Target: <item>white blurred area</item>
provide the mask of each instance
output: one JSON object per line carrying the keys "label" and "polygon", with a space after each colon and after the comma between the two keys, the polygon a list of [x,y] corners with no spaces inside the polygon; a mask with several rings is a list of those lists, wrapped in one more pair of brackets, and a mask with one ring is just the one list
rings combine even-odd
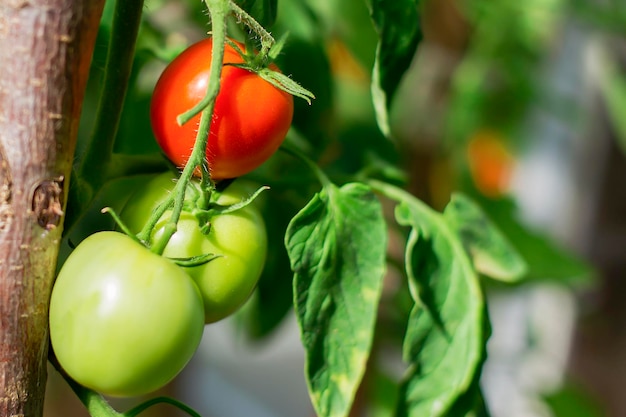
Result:
{"label": "white blurred area", "polygon": [[[546,86],[578,108],[579,117],[569,124],[539,111],[528,126],[528,136],[531,144],[518,164],[513,178],[512,191],[520,208],[520,214],[527,225],[552,237],[563,246],[580,254],[589,253],[597,198],[608,153],[608,138],[598,127],[599,120],[597,91],[598,65],[604,52],[601,45],[577,27],[571,26],[565,32],[554,60],[547,72]],[[559,390],[569,376],[572,344],[580,311],[579,294],[567,286],[546,283],[527,286],[508,292],[493,292],[489,294],[489,311],[494,332],[488,345],[488,359],[484,368],[482,382],[492,417],[554,417],[542,398]]]}
{"label": "white blurred area", "polygon": [[567,372],[571,341],[577,313],[575,298],[572,293],[557,285],[539,285],[526,288],[515,292],[491,294],[489,300],[489,308],[493,329],[493,333],[488,345],[488,358],[483,370],[482,384],[489,409],[493,417],[551,417],[552,413],[545,404],[542,397],[558,390],[563,383]]}
{"label": "white blurred area", "polygon": [[195,357],[181,376],[180,387],[180,399],[190,404],[204,417],[311,417],[315,415],[311,406],[304,377],[304,352],[300,341],[298,328],[293,314],[289,314],[279,328],[266,340],[261,343],[251,343],[246,341],[245,337],[237,332],[233,319],[227,319],[206,327],[202,342]]}

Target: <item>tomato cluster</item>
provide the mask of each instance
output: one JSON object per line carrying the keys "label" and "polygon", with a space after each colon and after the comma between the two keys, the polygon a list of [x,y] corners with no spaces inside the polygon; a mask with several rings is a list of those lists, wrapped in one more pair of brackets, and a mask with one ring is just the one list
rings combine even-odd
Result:
{"label": "tomato cluster", "polygon": [[[210,189],[212,198],[208,207],[192,199],[187,200],[188,194],[199,193],[200,181],[193,180],[185,193],[185,209],[177,220],[176,230],[159,255],[149,250],[153,242],[159,242],[167,228],[171,227],[171,210],[167,209],[148,232],[140,234],[154,210],[162,206],[175,186],[175,176],[168,173],[156,177],[132,195],[121,214],[121,219],[131,233],[139,235],[146,241],[113,231],[95,233],[79,244],[62,266],[52,292],[50,306],[50,338],[55,355],[65,372],[78,383],[106,395],[115,396],[132,396],[146,394],[161,387],[177,375],[192,357],[201,339],[204,325],[220,320],[232,314],[244,304],[253,291],[263,269],[267,248],[266,232],[262,217],[252,203],[241,205],[254,192],[237,180],[222,190]],[[226,45],[220,92],[216,99],[206,154],[212,181],[239,177],[258,167],[278,149],[290,126],[293,113],[293,97],[265,81],[255,73],[229,64],[243,63],[244,59],[230,45]],[[213,40],[207,39],[189,47],[166,68],[155,88],[151,108],[151,120],[155,136],[164,153],[176,166],[183,168],[189,159],[196,139],[200,115],[180,127],[176,120],[177,116],[191,108],[206,95]],[[215,255],[206,263],[208,253]]]}
{"label": "tomato cluster", "polygon": [[[188,362],[199,344],[205,323],[211,323],[229,316],[242,306],[252,293],[263,269],[267,248],[267,238],[263,220],[254,202],[236,210],[212,215],[206,233],[195,214],[184,211],[177,224],[177,230],[167,244],[161,257],[137,241],[119,232],[100,232],[92,235],[79,244],[61,268],[51,296],[50,313],[50,335],[55,354],[65,371],[77,382],[104,394],[114,396],[134,396],[154,391],[172,379]],[[171,192],[175,184],[174,175],[167,173],[155,177],[132,195],[122,213],[122,220],[133,233],[139,232],[150,214]],[[249,186],[236,181],[220,192],[213,191],[215,208],[224,208],[244,201],[252,194]],[[209,254],[216,255],[210,261],[188,267],[175,265],[173,259],[190,259]],[[170,218],[170,211],[166,211],[153,229],[150,243],[158,240]]]}

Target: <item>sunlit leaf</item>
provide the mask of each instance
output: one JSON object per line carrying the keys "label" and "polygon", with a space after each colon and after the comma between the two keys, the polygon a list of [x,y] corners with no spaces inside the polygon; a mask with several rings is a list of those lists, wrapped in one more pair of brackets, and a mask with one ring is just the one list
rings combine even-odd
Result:
{"label": "sunlit leaf", "polygon": [[495,279],[510,282],[517,281],[523,277],[527,271],[526,263],[501,232],[486,215],[480,207],[467,197],[461,194],[454,194],[445,210],[444,215],[462,241],[473,262],[474,268],[479,272]]}
{"label": "sunlit leaf", "polygon": [[479,280],[458,236],[442,215],[434,212],[407,193],[396,210],[396,217],[399,224],[411,227],[406,250],[407,273],[416,303],[410,316],[404,343],[404,357],[411,366],[402,387],[397,416],[446,416],[471,389],[484,361],[485,344],[488,333],[486,329],[485,304]]}
{"label": "sunlit leaf", "polygon": [[386,228],[380,203],[367,186],[353,183],[338,188],[333,185],[326,186],[294,217],[289,225],[285,240],[294,273],[295,309],[306,354],[306,377],[312,402],[319,417],[342,417],[348,415],[357,389],[363,376],[371,347],[381,291],[386,259]]}
{"label": "sunlit leaf", "polygon": [[410,292],[414,302],[409,318],[404,339],[403,352],[404,361],[410,365],[401,384],[396,417],[451,417],[475,415],[486,415],[478,386],[480,374],[485,357],[486,343],[490,330],[483,293],[479,278],[456,230],[444,215],[435,211],[411,194],[393,185],[377,181],[370,181],[371,186],[377,191],[396,202],[395,216],[399,225],[410,227],[405,252],[405,265]]}
{"label": "sunlit leaf", "polygon": [[372,18],[379,35],[379,41],[376,53],[376,60],[373,71],[372,88],[372,93],[377,120],[380,129],[386,136],[390,136],[389,117],[389,111],[393,97],[398,87],[403,75],[409,67],[415,54],[417,47],[423,36],[420,20],[420,0],[367,0]]}

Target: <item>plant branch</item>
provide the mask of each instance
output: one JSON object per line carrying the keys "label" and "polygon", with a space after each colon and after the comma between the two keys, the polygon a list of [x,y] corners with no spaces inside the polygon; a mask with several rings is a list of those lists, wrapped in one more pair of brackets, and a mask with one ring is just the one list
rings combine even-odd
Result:
{"label": "plant branch", "polygon": [[72,179],[69,192],[65,222],[65,235],[69,231],[96,196],[98,191],[104,184],[119,168],[119,164],[114,161],[113,148],[117,132],[131,72],[136,40],[138,35],[144,0],[128,1],[116,0],[110,39],[109,39],[107,60],[99,104],[90,140],[81,162],[76,171],[72,171]]}
{"label": "plant branch", "polygon": [[155,405],[162,404],[169,404],[181,410],[187,414],[192,417],[201,417],[199,413],[198,413],[190,407],[183,403],[179,401],[169,397],[158,397],[149,400],[126,412],[120,415],[126,417],[135,417],[142,412]]}
{"label": "plant branch", "polygon": [[169,404],[181,410],[192,417],[201,417],[200,414],[185,404],[175,399],[167,397],[157,397],[146,401],[123,413],[117,412],[107,401],[103,396],[96,392],[79,384],[66,374],[61,367],[53,353],[50,353],[49,360],[53,366],[62,376],[66,382],[77,396],[81,402],[87,409],[91,417],[135,417],[152,406],[160,404]]}
{"label": "plant branch", "polygon": [[[154,227],[166,210],[172,207],[172,213],[168,222],[163,231],[163,235],[150,247],[154,253],[162,254],[171,237],[177,231],[177,225],[183,206],[187,187],[195,171],[199,168],[202,172],[203,184],[209,184],[209,189],[214,187],[210,180],[208,164],[206,157],[206,151],[208,143],[210,127],[216,99],[220,89],[220,82],[223,63],[226,38],[226,19],[230,12],[229,2],[222,0],[205,0],[210,13],[213,37],[213,45],[211,57],[211,66],[206,96],[200,103],[204,106],[201,110],[201,117],[197,135],[191,155],[172,193],[154,212],[146,225],[137,237],[145,242],[149,242]],[[191,114],[198,106],[178,117],[179,123],[185,114]]]}
{"label": "plant branch", "polygon": [[51,351],[48,359],[56,370],[63,378],[77,396],[81,402],[87,409],[91,417],[122,417],[123,415],[112,408],[110,405],[101,395],[94,391],[79,384],[66,374],[61,367],[57,359]]}
{"label": "plant branch", "polygon": [[[213,87],[213,80],[214,69],[218,68],[221,77],[221,70],[223,63],[224,49],[224,45],[226,41],[226,25],[225,20],[231,11],[231,3],[227,0],[205,0],[211,19],[213,45],[211,63],[210,80],[207,93],[203,99],[192,108],[177,117],[177,122],[181,125],[186,123],[209,106],[211,101],[216,99],[210,94]],[[217,59],[217,55],[221,55],[221,59]],[[215,66],[219,63],[219,67]],[[217,81],[219,85],[219,77]]]}
{"label": "plant branch", "polygon": [[245,24],[255,33],[261,38],[261,47],[260,56],[265,57],[275,42],[275,40],[267,30],[250,15],[246,12],[233,1],[229,0],[230,8],[238,20],[239,20]]}
{"label": "plant branch", "polygon": [[303,153],[295,148],[286,145],[282,145],[279,149],[299,159],[305,163],[313,172],[316,176],[323,187],[331,186],[332,182],[324,172],[316,163]]}
{"label": "plant branch", "polygon": [[139,31],[144,0],[133,1],[117,0],[116,2],[106,64],[101,97],[98,107],[93,133],[79,169],[79,177],[89,185],[90,192],[89,201],[106,180],[102,174],[108,171],[108,166],[112,158],[113,149],[132,68],[136,41]]}
{"label": "plant branch", "polygon": [[372,179],[365,181],[374,191],[398,203],[401,203],[410,200],[415,205],[420,207],[424,212],[431,213],[436,213],[431,207],[407,191],[394,185],[378,180]]}

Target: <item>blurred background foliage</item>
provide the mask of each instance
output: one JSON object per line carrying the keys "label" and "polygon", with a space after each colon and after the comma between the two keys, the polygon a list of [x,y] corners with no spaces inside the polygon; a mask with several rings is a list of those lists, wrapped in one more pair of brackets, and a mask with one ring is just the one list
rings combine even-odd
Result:
{"label": "blurred background foliage", "polygon": [[[460,190],[476,199],[529,263],[528,273],[523,282],[508,286],[486,281],[494,332],[484,379],[487,404],[495,416],[585,417],[626,415],[626,401],[621,391],[626,373],[626,281],[626,194],[623,190],[626,168],[623,152],[626,148],[626,3],[618,0],[458,0],[422,0],[418,16],[405,17],[400,9],[397,22],[374,22],[370,13],[386,1],[376,0],[249,0],[242,2],[277,36],[289,32],[289,41],[278,61],[279,68],[317,95],[311,105],[297,99],[292,130],[287,140],[313,158],[338,184],[355,178],[376,177],[401,185],[435,208],[444,208],[452,191]],[[205,36],[209,26],[202,2],[187,0],[147,0],[129,88],[116,143],[116,153],[159,156],[149,125],[148,111],[152,88],[165,64],[191,43]],[[291,275],[282,238],[288,222],[318,188],[309,171],[288,155],[280,152],[249,178],[272,187],[272,197],[263,201],[272,252],[257,291],[236,322],[247,339],[261,343],[291,314]],[[407,293],[393,265],[402,261],[402,250],[392,237],[390,251],[390,271],[384,297],[387,302],[381,312],[377,357],[360,403],[368,416],[385,416],[394,397],[392,372],[386,361],[387,341],[401,338]],[[418,39],[419,45],[403,69],[383,74],[393,93],[387,97],[388,133],[380,122],[380,102],[372,98],[373,69],[377,61],[379,30],[386,30],[391,42],[385,48],[408,48]],[[97,211],[105,205],[122,208],[125,197],[146,178],[138,176],[117,180],[103,189],[93,207],[68,233],[65,250],[95,230],[112,228],[111,220]],[[113,1],[107,1],[93,60],[77,148],[78,159],[93,127],[111,24]],[[55,399],[59,389],[53,375],[46,414],[72,416],[66,400]],[[559,364],[549,376],[536,371],[552,367]],[[245,37],[233,23],[232,37]],[[529,359],[544,349],[538,365]],[[84,413],[78,404],[75,416]]]}

